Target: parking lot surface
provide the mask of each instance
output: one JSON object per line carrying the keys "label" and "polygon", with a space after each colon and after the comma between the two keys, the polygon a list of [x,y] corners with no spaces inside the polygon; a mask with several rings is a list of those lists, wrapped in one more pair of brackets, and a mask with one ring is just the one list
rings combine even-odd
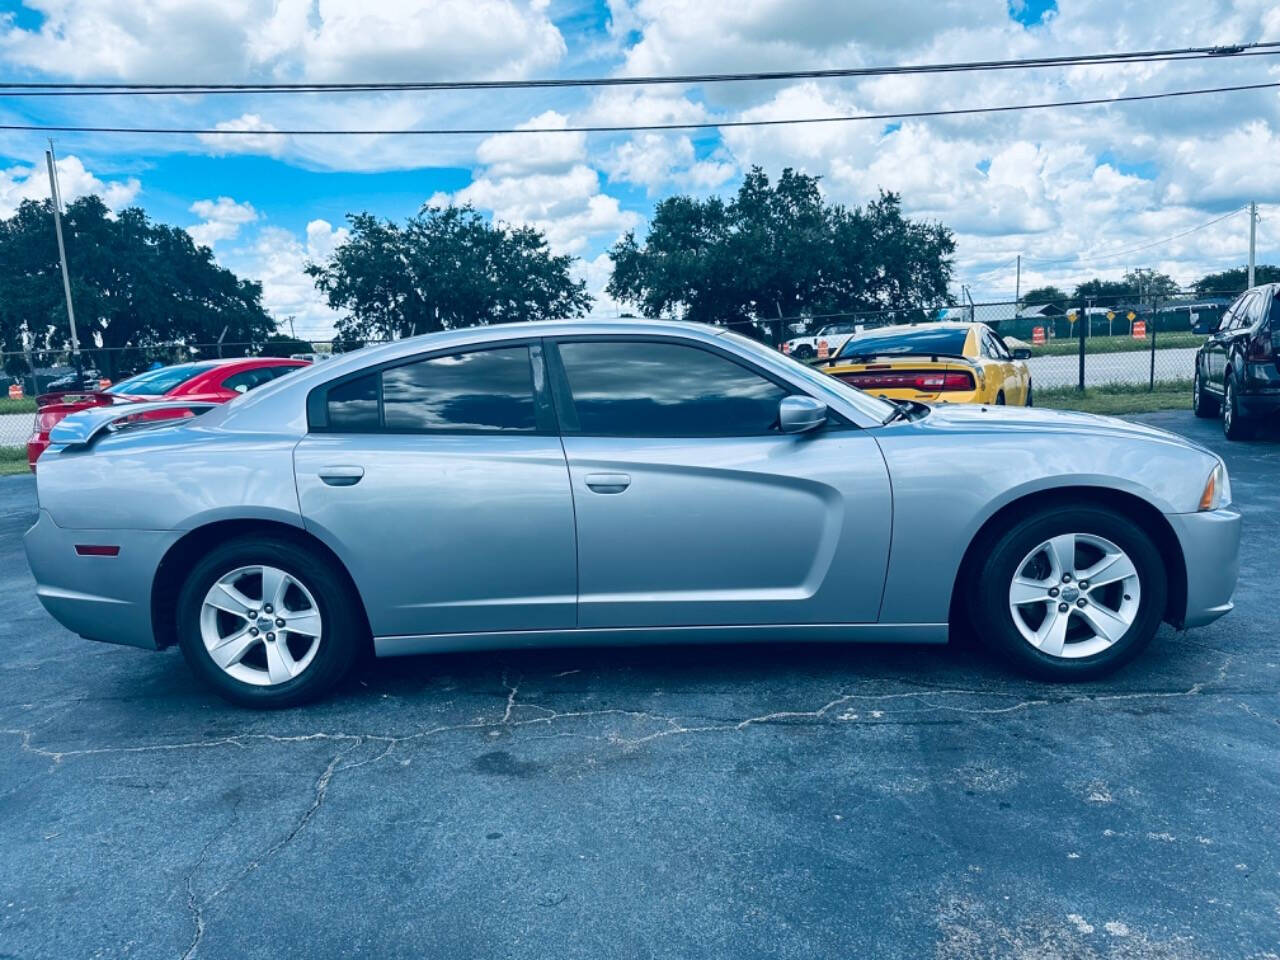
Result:
{"label": "parking lot surface", "polygon": [[56,625],[37,604],[19,541],[36,508],[31,477],[0,479],[0,572],[4,593],[0,672],[0,956],[31,957],[932,957],[1275,957],[1280,930],[1280,442],[1224,443],[1218,425],[1178,411],[1142,419],[1196,438],[1225,455],[1246,522],[1237,610],[1214,625],[1182,636],[1166,628],[1140,661],[1103,682],[1059,687],[1022,680],[970,647],[785,646],[584,650],[443,656],[371,663],[331,701],[283,713],[253,713],[229,707],[196,685],[177,652],[156,654],[83,642]]}

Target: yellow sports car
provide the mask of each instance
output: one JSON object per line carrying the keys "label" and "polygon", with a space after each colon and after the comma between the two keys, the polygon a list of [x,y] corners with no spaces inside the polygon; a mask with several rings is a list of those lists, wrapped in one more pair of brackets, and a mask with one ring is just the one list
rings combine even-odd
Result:
{"label": "yellow sports car", "polygon": [[1031,377],[1025,360],[1030,357],[1029,349],[1012,349],[986,324],[974,322],[937,322],[870,329],[847,340],[823,371],[871,394],[903,401],[1033,405]]}

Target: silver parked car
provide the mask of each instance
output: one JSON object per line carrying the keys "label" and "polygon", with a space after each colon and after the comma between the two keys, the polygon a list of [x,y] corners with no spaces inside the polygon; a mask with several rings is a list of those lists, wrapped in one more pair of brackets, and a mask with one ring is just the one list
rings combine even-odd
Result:
{"label": "silver parked car", "polygon": [[1236,578],[1240,515],[1231,507],[1227,473],[1218,456],[1164,431],[1088,415],[999,407],[890,404],[755,343],[707,326],[642,322],[564,322],[469,329],[399,341],[313,366],[195,417],[132,422],[116,407],[77,413],[56,426],[38,476],[40,511],[25,543],[41,601],[59,621],[87,638],[156,649],[178,644],[195,672],[233,701],[266,707],[296,703],[331,689],[368,645],[380,656],[537,645],[772,640],[942,642],[963,617],[1015,664],[1049,679],[1093,677],[1126,661],[1148,643],[1162,620],[1193,628],[1228,612]]}

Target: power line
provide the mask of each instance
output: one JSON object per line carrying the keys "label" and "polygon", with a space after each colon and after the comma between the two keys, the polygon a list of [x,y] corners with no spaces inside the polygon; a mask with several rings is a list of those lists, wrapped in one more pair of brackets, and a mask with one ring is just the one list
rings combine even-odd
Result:
{"label": "power line", "polygon": [[1184,231],[1153,241],[1125,249],[1108,252],[1084,253],[1072,257],[1055,259],[1024,258],[1024,262],[1028,261],[1039,265],[1083,262],[1090,263],[1125,256],[1161,245],[1194,233],[1241,213],[1245,208],[1245,204],[1226,213]]}
{"label": "power line", "polygon": [[1180,48],[1019,59],[762,72],[693,74],[660,76],[443,81],[248,83],[148,83],[108,82],[86,83],[60,82],[0,82],[0,96],[67,96],[280,93],[314,93],[515,89],[708,84],[730,82],[844,78],[1144,63],[1280,55],[1280,40],[1243,45]]}
{"label": "power line", "polygon": [[0,131],[59,133],[225,136],[449,136],[519,134],[638,132],[758,127],[882,120],[899,120],[989,114],[1081,106],[1120,104],[1223,93],[1280,88],[1280,82],[1259,83],[1162,92],[1158,93],[998,106],[820,117],[608,125],[542,126],[538,127],[353,129],[314,128],[145,127],[93,126],[58,124],[0,124]]}

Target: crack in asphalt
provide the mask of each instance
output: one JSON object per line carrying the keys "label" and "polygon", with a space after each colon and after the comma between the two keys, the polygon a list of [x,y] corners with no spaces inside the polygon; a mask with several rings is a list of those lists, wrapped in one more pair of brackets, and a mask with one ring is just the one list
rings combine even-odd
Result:
{"label": "crack in asphalt", "polygon": [[[929,711],[996,717],[1036,708],[1182,698],[1206,695],[1227,697],[1228,691],[1213,692],[1207,688],[1223,684],[1235,656],[1226,653],[1213,678],[1194,682],[1187,689],[1125,692],[1017,699],[1017,694],[962,688],[943,688],[882,693],[843,692],[812,710],[777,710],[740,719],[657,714],[646,710],[620,708],[564,711],[518,699],[523,677],[511,684],[504,670],[501,682],[507,693],[502,716],[434,726],[406,734],[318,732],[292,735],[249,733],[203,740],[59,750],[33,744],[33,731],[17,728],[0,729],[0,734],[19,737],[22,750],[50,759],[55,765],[74,757],[160,751],[206,749],[228,746],[246,750],[253,743],[283,744],[332,741],[351,745],[334,761],[364,743],[383,744],[383,752],[340,769],[352,769],[381,761],[400,745],[454,732],[510,729],[608,717],[628,718],[660,724],[664,728],[638,737],[626,737],[617,733],[587,738],[632,747],[668,737],[703,733],[740,732],[754,726],[821,724],[834,725],[828,717],[835,709],[857,703],[880,704],[907,700]],[[995,707],[941,702],[949,698],[1007,699],[1016,701]],[[866,720],[895,722],[904,711],[876,711]],[[836,722],[842,724],[865,718],[850,712],[837,715]],[[536,716],[519,716],[527,711],[537,711]]]}

